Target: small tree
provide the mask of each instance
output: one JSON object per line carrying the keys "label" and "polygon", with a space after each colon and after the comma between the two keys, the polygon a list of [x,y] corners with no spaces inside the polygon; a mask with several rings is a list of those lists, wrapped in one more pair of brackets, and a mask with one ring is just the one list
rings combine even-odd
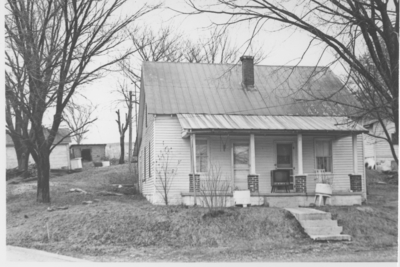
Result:
{"label": "small tree", "polygon": [[125,160],[124,161],[125,151],[125,144],[124,139],[125,141],[125,136],[126,130],[127,130],[129,125],[129,121],[131,116],[130,111],[127,115],[125,112],[125,125],[120,119],[120,110],[119,110],[117,111],[116,112],[117,116],[117,120],[116,121],[118,125],[119,135],[120,133],[120,149],[121,153],[120,155],[119,164],[124,164]]}
{"label": "small tree", "polygon": [[[164,149],[159,152],[158,158],[156,162],[156,186],[157,190],[162,197],[165,204],[169,206],[169,193],[173,180],[177,173],[178,167],[181,161],[179,160],[177,161],[177,165],[174,167],[171,166],[170,161],[170,156],[172,153],[172,148],[164,145]],[[162,187],[157,189],[157,186]]]}
{"label": "small tree", "polygon": [[222,207],[226,207],[227,201],[227,194],[231,192],[232,190],[230,183],[230,179],[223,178],[223,174],[220,166],[214,165],[212,163],[206,175],[205,179],[200,181],[200,194],[203,204],[212,212],[215,208]]}

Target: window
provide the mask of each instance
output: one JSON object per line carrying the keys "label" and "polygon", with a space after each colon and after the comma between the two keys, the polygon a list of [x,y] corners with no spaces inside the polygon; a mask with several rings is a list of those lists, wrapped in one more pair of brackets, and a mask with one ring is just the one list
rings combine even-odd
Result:
{"label": "window", "polygon": [[207,172],[208,170],[208,144],[207,140],[196,140],[196,171],[199,172]]}
{"label": "window", "polygon": [[147,180],[146,179],[146,165],[147,167],[146,160],[147,159],[146,152],[146,146],[144,149],[144,165],[143,166],[144,170],[144,174],[143,181]]}
{"label": "window", "polygon": [[292,168],[292,149],[293,151],[292,145],[291,143],[287,143],[285,144],[277,144],[277,167],[280,168]]}
{"label": "window", "polygon": [[331,141],[329,140],[316,140],[315,143],[315,147],[316,165],[316,169],[325,170],[325,172],[331,172],[332,170],[332,164]]}
{"label": "window", "polygon": [[392,141],[393,145],[398,145],[398,135],[396,133],[392,133]]}
{"label": "window", "polygon": [[148,151],[148,155],[149,169],[149,177],[151,177],[151,145],[149,141]]}
{"label": "window", "polygon": [[146,103],[145,110],[145,123],[146,129],[148,127],[147,118],[147,105]]}

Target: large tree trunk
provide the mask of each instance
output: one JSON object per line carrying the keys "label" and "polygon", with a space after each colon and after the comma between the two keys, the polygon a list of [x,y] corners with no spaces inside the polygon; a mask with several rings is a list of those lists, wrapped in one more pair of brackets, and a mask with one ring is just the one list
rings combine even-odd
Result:
{"label": "large tree trunk", "polygon": [[25,147],[24,151],[18,160],[18,167],[19,171],[23,171],[23,177],[26,178],[29,176],[29,158],[30,154],[28,149],[26,148]]}
{"label": "large tree trunk", "polygon": [[121,135],[120,138],[120,149],[121,153],[120,155],[119,164],[123,164],[125,163],[124,160],[124,149],[125,151],[124,147],[125,149],[124,144],[124,135]]}
{"label": "large tree trunk", "polygon": [[37,172],[38,176],[37,189],[37,202],[48,203],[50,203],[49,179],[50,177],[50,162],[49,158],[50,154],[47,148],[48,147],[44,147],[39,151],[36,165],[37,163]]}
{"label": "large tree trunk", "polygon": [[17,157],[18,167],[18,171],[23,174],[24,179],[25,178],[28,176],[29,156],[30,155],[28,147],[24,144],[17,138],[12,138],[14,144],[15,152]]}

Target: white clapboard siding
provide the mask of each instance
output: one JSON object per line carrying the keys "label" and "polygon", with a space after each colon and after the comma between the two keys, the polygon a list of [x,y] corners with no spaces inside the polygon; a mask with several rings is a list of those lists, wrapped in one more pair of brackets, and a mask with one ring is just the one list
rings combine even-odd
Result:
{"label": "white clapboard siding", "polygon": [[377,140],[377,139],[370,136],[366,134],[363,134],[364,139],[364,143],[365,155],[364,153],[365,158],[371,158],[376,159],[375,148],[375,144]]}
{"label": "white clapboard siding", "polygon": [[[70,165],[69,150],[69,146],[66,144],[59,144],[59,145],[55,147],[50,155],[50,168],[53,169],[58,169],[65,168],[69,169]],[[7,147],[6,148],[6,168],[8,169],[18,167],[18,162],[16,154],[15,149],[13,146],[9,146]],[[34,162],[31,155],[29,158],[29,164],[34,163]]]}
{"label": "white clapboard siding", "polygon": [[[158,115],[155,119],[155,127],[154,144],[154,157],[157,162],[158,156],[162,154],[165,147],[172,148],[169,157],[169,162],[170,170],[172,169],[177,170],[170,187],[168,196],[171,204],[180,204],[181,200],[181,192],[189,192],[189,173],[191,172],[190,159],[190,139],[188,138],[183,139],[181,133],[181,127],[176,116],[164,116]],[[157,192],[155,198],[155,202],[162,204],[161,194],[162,186],[161,182],[158,179],[157,184]]]}
{"label": "white clapboard siding", "polygon": [[[368,150],[372,148],[371,147],[371,146],[368,147],[369,144],[373,144],[372,149],[374,149],[374,152],[373,152],[375,156],[377,161],[385,159],[393,159],[393,156],[390,147],[389,143],[385,140],[379,138],[367,137],[366,138],[366,157],[370,157],[371,152]],[[386,138],[383,128],[379,122],[375,122],[370,130],[370,134],[376,135],[377,136],[381,136]],[[394,123],[390,122],[389,121],[386,125],[387,130],[390,135],[395,132],[395,128]],[[398,155],[398,145],[394,145],[396,155]]]}
{"label": "white clapboard siding", "polygon": [[[139,158],[140,156],[139,167],[139,177],[142,188],[142,193],[149,201],[153,202],[154,192],[154,149],[154,117],[150,113],[147,117],[147,128],[146,125],[146,119],[143,120],[143,138],[140,147],[140,151]],[[144,151],[146,147],[146,160],[144,160]],[[149,168],[152,168],[151,176],[149,176]],[[146,168],[146,177],[144,177],[144,168]],[[149,149],[149,142],[150,144],[150,152]],[[150,154],[150,162],[149,159],[149,152]],[[146,166],[143,164],[146,163]]]}
{"label": "white clapboard siding", "polygon": [[259,176],[259,193],[268,193],[271,191],[271,187],[270,172],[273,167],[274,169],[274,163],[272,149],[272,140],[271,138],[255,136],[255,142],[256,172]]}
{"label": "white clapboard siding", "polygon": [[[350,183],[349,174],[353,174],[353,163],[352,140],[352,136],[347,136],[345,137],[337,138],[333,143],[333,168],[335,176],[333,187],[334,191],[342,191],[349,192],[350,188]],[[364,175],[363,146],[362,135],[357,135],[357,145],[358,167],[358,174]]]}
{"label": "white clapboard siding", "polygon": [[17,167],[18,165],[17,154],[16,156],[15,148],[13,147],[6,147],[6,168],[8,169]]}
{"label": "white clapboard siding", "polygon": [[69,168],[69,146],[67,145],[57,145],[52,151],[50,155],[50,165],[51,169],[58,169],[65,168]]}

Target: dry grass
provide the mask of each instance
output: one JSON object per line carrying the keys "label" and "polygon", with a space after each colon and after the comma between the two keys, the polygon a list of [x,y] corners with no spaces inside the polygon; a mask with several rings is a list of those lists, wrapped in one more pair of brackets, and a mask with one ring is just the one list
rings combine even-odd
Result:
{"label": "dry grass", "polygon": [[[201,260],[210,260],[223,254],[214,252],[227,249],[231,256],[238,254],[245,255],[258,250],[279,251],[298,251],[298,253],[307,253],[319,247],[318,243],[313,242],[303,233],[299,224],[292,216],[281,209],[262,207],[240,208],[226,208],[209,213],[206,208],[178,206],[167,207],[151,205],[141,197],[133,195],[115,196],[101,196],[98,191],[111,191],[111,183],[128,183],[130,178],[127,165],[95,168],[82,172],[51,179],[52,206],[69,206],[67,210],[46,211],[47,205],[35,203],[35,182],[31,183],[7,186],[7,245],[31,247],[54,252],[61,252],[66,255],[92,257],[103,257],[109,259],[121,254],[127,259],[131,257],[130,251],[134,249],[161,251],[168,251],[175,260],[186,254],[193,258],[201,251],[213,249],[213,256]],[[397,210],[388,207],[380,209],[370,204],[375,211],[372,215],[359,211],[354,207],[331,207],[327,208],[339,221],[344,227],[344,232],[353,235],[354,239],[353,243],[341,243],[337,249],[347,249],[360,246],[374,248],[389,246],[397,246]],[[90,194],[65,193],[71,188],[81,188]],[[158,256],[149,256],[154,260],[164,259],[162,253]],[[328,244],[327,248],[335,252],[336,244]],[[89,205],[83,205],[81,201],[97,201]]]}

